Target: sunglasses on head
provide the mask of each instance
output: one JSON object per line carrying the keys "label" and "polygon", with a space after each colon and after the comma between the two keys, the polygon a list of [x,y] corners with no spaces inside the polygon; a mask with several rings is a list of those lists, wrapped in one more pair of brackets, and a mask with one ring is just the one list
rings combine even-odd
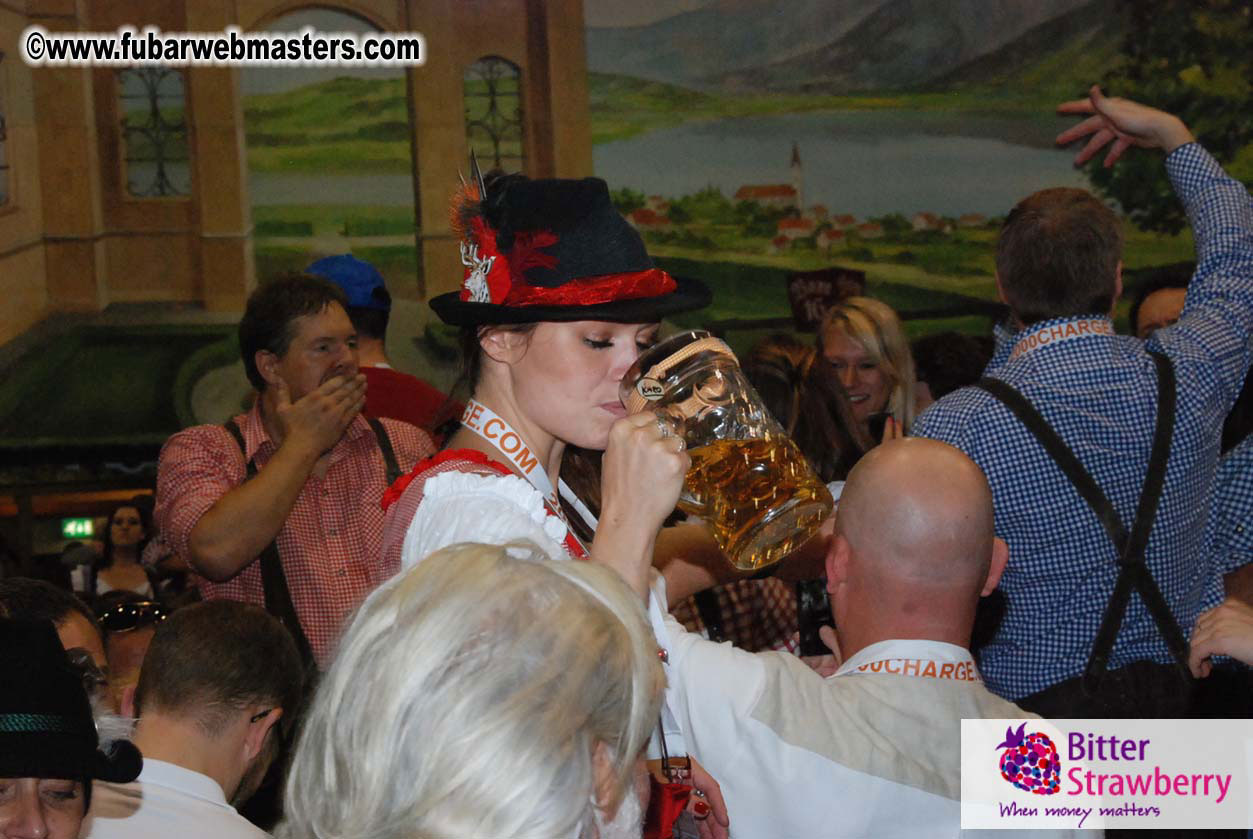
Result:
{"label": "sunglasses on head", "polygon": [[99,618],[100,625],[108,633],[125,632],[156,624],[168,617],[168,611],[160,604],[154,601],[140,601],[138,602],[120,603],[104,611]]}

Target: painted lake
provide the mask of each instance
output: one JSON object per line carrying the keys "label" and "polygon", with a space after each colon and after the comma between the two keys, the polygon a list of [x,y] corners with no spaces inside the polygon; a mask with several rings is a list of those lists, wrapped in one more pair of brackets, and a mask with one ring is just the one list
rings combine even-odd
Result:
{"label": "painted lake", "polygon": [[804,204],[822,203],[833,213],[851,213],[861,217],[928,211],[951,216],[967,213],[1003,215],[1023,196],[1049,186],[1087,186],[1087,179],[1071,165],[1074,150],[1054,149],[1051,139],[1074,120],[1054,118],[903,111],[845,111],[742,118],[689,123],[594,147],[595,172],[614,188],[626,187],[670,197],[689,194],[713,184],[730,198],[742,184],[790,183],[791,143],[797,142],[802,162]]}

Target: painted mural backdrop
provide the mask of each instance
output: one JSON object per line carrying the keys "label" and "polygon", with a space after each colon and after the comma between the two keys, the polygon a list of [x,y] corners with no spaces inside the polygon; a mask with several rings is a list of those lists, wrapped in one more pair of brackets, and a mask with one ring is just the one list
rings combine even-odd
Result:
{"label": "painted mural backdrop", "polygon": [[[1127,214],[1127,261],[1133,291],[1136,269],[1191,259],[1191,240],[1153,156],[1129,159],[1111,174],[1071,167],[1072,151],[1054,149],[1053,136],[1071,121],[1054,116],[1055,103],[1084,94],[1090,82],[1179,111],[1236,173],[1253,184],[1253,23],[1248,0],[637,0],[584,0],[595,169],[613,188],[616,200],[669,270],[701,276],[716,287],[715,307],[689,321],[788,315],[783,279],[789,272],[839,266],[865,272],[871,291],[907,314],[914,334],[940,329],[987,330],[987,317],[970,315],[993,297],[992,246],[999,221],[1020,197],[1049,185],[1096,186]],[[418,297],[409,106],[402,71],[339,68],[286,70],[243,70],[249,175],[259,276],[302,267],[317,256],[349,250],[379,265],[400,299]],[[497,112],[520,117],[499,103],[518,96],[519,80],[478,68],[463,81],[468,127]],[[368,31],[372,23],[342,12],[309,8],[268,23],[268,28]],[[496,149],[502,165],[525,167],[516,139],[507,138]],[[492,159],[481,135],[470,129],[479,156]]]}
{"label": "painted mural backdrop", "polygon": [[[291,69],[267,67],[241,69],[241,87],[244,95],[249,191],[255,228],[255,251],[259,278],[302,268],[320,256],[350,252],[377,265],[397,296],[416,297],[415,221],[409,113],[403,68],[305,67]],[[291,12],[266,25],[271,31],[295,31],[309,25],[321,31],[362,33],[378,28],[364,19],[339,11],[317,9]]]}
{"label": "painted mural backdrop", "polygon": [[[1000,220],[1019,198],[1049,185],[1091,187],[1092,172],[1072,168],[1073,152],[1055,149],[1052,138],[1071,122],[1053,115],[1056,103],[1081,96],[1094,81],[1170,108],[1189,106],[1193,128],[1211,128],[1246,181],[1253,182],[1253,130],[1240,112],[1247,115],[1252,45],[1248,2],[1120,2],[1116,0],[727,0],[585,0],[595,168],[615,189],[616,201],[667,265],[718,282],[713,318],[745,318],[788,313],[778,274],[837,265],[865,271],[870,290],[906,313],[942,310],[944,316],[910,321],[914,334],[940,329],[987,330],[987,319],[966,314],[994,296],[992,245]],[[1171,203],[1156,161],[1130,167],[1121,185],[1100,182],[1140,224],[1128,223],[1127,266],[1132,269],[1191,259],[1191,238],[1162,206]]]}

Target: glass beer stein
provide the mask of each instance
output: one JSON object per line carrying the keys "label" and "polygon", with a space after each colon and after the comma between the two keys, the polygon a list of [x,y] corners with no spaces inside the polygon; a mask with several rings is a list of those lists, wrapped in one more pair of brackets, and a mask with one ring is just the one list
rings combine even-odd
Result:
{"label": "glass beer stein", "polygon": [[644,352],[626,373],[620,386],[620,396],[629,413],[651,409],[685,439],[691,462],[679,503],[680,509],[707,522],[724,554],[740,570],[754,570],[778,561],[808,540],[833,510],[833,499],[799,450],[762,403],[727,345],[707,332],[696,330],[675,335]]}

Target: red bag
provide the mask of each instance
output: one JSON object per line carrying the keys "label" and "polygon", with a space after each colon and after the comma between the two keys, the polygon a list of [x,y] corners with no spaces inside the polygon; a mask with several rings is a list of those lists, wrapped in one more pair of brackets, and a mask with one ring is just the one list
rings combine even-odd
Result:
{"label": "red bag", "polygon": [[643,839],[670,839],[674,834],[674,826],[687,804],[692,792],[692,786],[681,783],[662,783],[650,773],[650,800],[644,824]]}

